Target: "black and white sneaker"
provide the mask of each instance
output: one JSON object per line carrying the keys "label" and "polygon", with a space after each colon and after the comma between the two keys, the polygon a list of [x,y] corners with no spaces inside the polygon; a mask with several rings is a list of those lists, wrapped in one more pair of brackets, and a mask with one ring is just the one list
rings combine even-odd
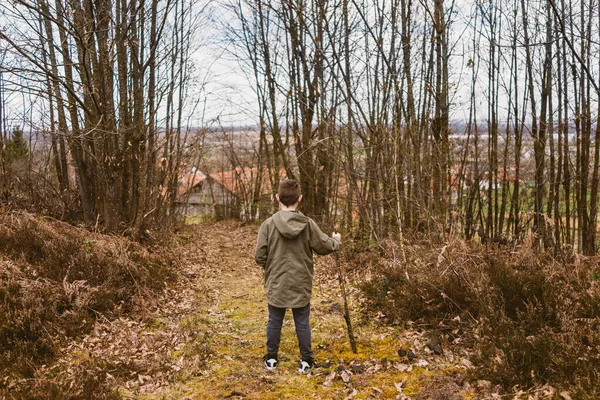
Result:
{"label": "black and white sneaker", "polygon": [[263,357],[263,362],[267,370],[271,371],[275,370],[277,366],[278,360],[276,355],[268,354]]}
{"label": "black and white sneaker", "polygon": [[314,360],[311,358],[307,359],[304,359],[300,362],[300,366],[298,371],[302,374],[306,374],[309,373],[312,368],[314,368]]}

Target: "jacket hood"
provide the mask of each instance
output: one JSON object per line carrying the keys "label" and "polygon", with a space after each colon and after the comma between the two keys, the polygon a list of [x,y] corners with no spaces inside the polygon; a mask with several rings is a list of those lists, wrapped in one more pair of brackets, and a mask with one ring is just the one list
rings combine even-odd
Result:
{"label": "jacket hood", "polygon": [[284,210],[281,210],[273,215],[273,220],[276,228],[281,234],[283,236],[288,239],[293,239],[299,235],[305,228],[308,222],[308,218],[300,212],[296,212]]}

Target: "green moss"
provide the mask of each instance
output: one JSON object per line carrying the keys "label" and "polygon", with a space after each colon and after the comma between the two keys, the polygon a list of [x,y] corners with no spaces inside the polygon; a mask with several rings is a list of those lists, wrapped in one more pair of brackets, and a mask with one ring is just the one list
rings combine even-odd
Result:
{"label": "green moss", "polygon": [[150,315],[146,320],[146,329],[149,331],[160,331],[168,329],[168,325],[166,321],[162,318],[155,315]]}
{"label": "green moss", "polygon": [[[409,372],[400,372],[391,365],[398,359],[397,350],[410,346],[402,331],[380,326],[377,321],[362,319],[356,311],[360,305],[352,298],[350,304],[359,354],[352,353],[343,316],[333,305],[332,301],[341,304],[337,282],[319,282],[313,294],[311,319],[313,346],[316,362],[331,361],[331,369],[317,369],[309,376],[300,375],[296,370],[300,356],[291,312],[287,311],[282,332],[278,370],[272,373],[265,370],[261,360],[265,350],[267,310],[261,274],[249,260],[242,243],[234,243],[229,235],[221,235],[224,239],[220,243],[216,255],[210,255],[226,268],[207,277],[203,284],[215,291],[215,295],[208,298],[203,289],[194,293],[194,312],[181,320],[180,325],[197,338],[180,350],[172,352],[173,360],[197,354],[205,355],[208,362],[200,373],[192,374],[182,371],[170,385],[153,395],[127,395],[142,399],[178,398],[211,399],[215,398],[286,399],[310,398],[319,399],[343,399],[350,394],[339,376],[328,386],[324,386],[328,374],[342,362],[347,368],[352,364],[380,365],[377,371],[351,375],[351,386],[359,392],[354,399],[379,398],[395,398],[398,393],[395,384],[406,378],[403,388],[405,394],[412,396],[420,393],[429,377],[446,374],[445,370],[432,372],[422,368],[415,368]],[[387,370],[379,364],[382,358],[389,360]],[[158,329],[164,329],[158,319],[153,325]],[[211,225],[211,231],[218,229],[218,225]],[[209,349],[210,355],[201,353]]]}

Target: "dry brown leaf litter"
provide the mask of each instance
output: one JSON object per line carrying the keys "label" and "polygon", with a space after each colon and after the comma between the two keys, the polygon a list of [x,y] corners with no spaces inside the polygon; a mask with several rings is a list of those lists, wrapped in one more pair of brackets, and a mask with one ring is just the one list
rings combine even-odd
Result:
{"label": "dry brown leaf litter", "polygon": [[[59,361],[38,371],[36,379],[56,382],[59,388],[76,388],[80,377],[95,374],[100,386],[116,388],[115,396],[129,398],[319,398],[323,399],[410,398],[484,398],[483,393],[493,393],[494,389],[483,383],[473,387],[464,380],[464,371],[474,368],[467,352],[457,342],[444,347],[444,355],[436,355],[427,348],[424,331],[418,328],[405,331],[384,325],[376,318],[364,318],[358,311],[362,303],[361,292],[350,284],[349,291],[359,349],[358,356],[351,353],[347,341],[336,274],[331,257],[317,258],[313,308],[313,343],[317,362],[325,364],[306,377],[296,373],[297,352],[292,322],[286,318],[280,358],[280,367],[275,374],[267,373],[261,363],[264,347],[264,332],[266,321],[266,307],[260,269],[253,263],[252,255],[257,227],[231,222],[198,225],[181,235],[181,256],[186,261],[179,279],[166,287],[162,295],[149,304],[146,312],[114,320],[98,320],[92,333],[65,346]],[[414,360],[398,357],[398,348],[411,349],[416,355]],[[453,397],[443,397],[431,387],[445,387]],[[536,398],[546,398],[543,393]]]}

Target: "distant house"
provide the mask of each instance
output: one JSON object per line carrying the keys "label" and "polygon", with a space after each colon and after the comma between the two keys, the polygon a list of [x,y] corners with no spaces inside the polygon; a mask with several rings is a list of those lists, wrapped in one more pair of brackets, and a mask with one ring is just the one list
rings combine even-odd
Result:
{"label": "distant house", "polygon": [[[228,217],[248,219],[259,219],[271,214],[275,210],[274,197],[275,192],[271,186],[271,175],[264,169],[260,187],[257,191],[258,168],[243,168],[239,167],[232,170],[210,174],[206,174],[194,167],[180,179],[179,197],[177,207],[178,212],[187,216],[198,216],[216,219]],[[285,172],[280,171],[280,180],[285,176]]]}
{"label": "distant house", "polygon": [[[211,174],[212,177],[221,183],[236,196],[238,209],[240,218],[247,219],[259,219],[271,215],[277,208],[274,198],[277,188],[273,188],[271,183],[274,173],[265,168],[262,172],[260,187],[257,187],[259,175],[258,168],[244,168],[238,167],[232,170],[220,172],[215,174]],[[279,170],[277,182],[284,179],[286,175],[285,170]]]}
{"label": "distant house", "polygon": [[188,216],[197,216],[216,219],[220,219],[231,216],[236,213],[236,205],[237,201],[235,194],[221,183],[210,175],[205,174],[196,168],[193,168],[181,178],[179,184],[177,204],[176,208],[178,213]]}

